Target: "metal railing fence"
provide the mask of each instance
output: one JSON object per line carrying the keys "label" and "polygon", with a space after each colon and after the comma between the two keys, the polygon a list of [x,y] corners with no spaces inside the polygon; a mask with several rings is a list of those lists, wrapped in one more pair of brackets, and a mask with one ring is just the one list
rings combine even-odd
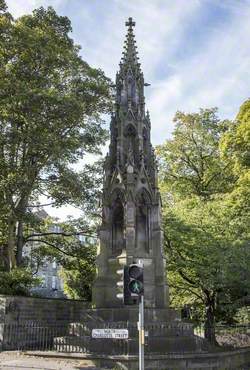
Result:
{"label": "metal railing fence", "polygon": [[[71,323],[65,322],[49,324],[37,321],[18,321],[2,324],[0,324],[0,350],[17,350],[22,351],[26,350],[47,351],[54,351],[70,353],[85,353],[99,351],[107,354],[107,350],[114,354],[120,354],[124,355],[131,353],[131,349],[137,345],[138,333],[137,324],[129,322],[98,322],[91,321],[87,323]],[[250,324],[248,325],[237,325],[231,326],[217,325],[215,331],[218,342],[223,345],[229,345],[235,347],[239,347],[250,346]],[[146,352],[148,338],[156,337],[161,338],[168,337],[183,337],[188,339],[193,332],[193,327],[191,323],[172,322],[174,323],[155,324],[157,323],[145,325],[146,336]],[[105,329],[128,329],[129,335],[128,339],[105,340],[101,339],[92,339],[92,329],[96,328]],[[194,329],[196,348],[202,351],[206,351],[206,343],[204,340],[204,325],[198,325]],[[180,347],[177,351],[181,351]]]}
{"label": "metal railing fence", "polygon": [[46,325],[39,322],[28,321],[26,322],[19,322],[4,324],[0,324],[0,349],[5,350],[48,350],[56,349],[60,337],[62,337],[67,334],[67,325]]}
{"label": "metal railing fence", "polygon": [[[0,324],[0,350],[18,350],[55,351],[71,353],[85,353],[99,351],[105,353],[108,351],[112,354],[119,354],[126,355],[137,346],[138,340],[138,329],[136,323],[128,322],[97,322],[91,321],[87,323],[61,323],[49,324],[37,321],[19,321],[2,324]],[[147,334],[146,340],[146,344],[149,337],[158,337],[162,338],[168,336],[173,336],[186,337],[192,334],[192,325],[188,323],[180,323],[177,322],[173,323],[157,324],[155,323],[144,326]],[[92,338],[92,329],[97,328],[102,329],[128,329],[129,334],[129,338],[125,339],[105,340]],[[200,343],[198,336],[196,341]]]}
{"label": "metal railing fence", "polygon": [[[216,324],[215,327],[215,331],[216,335],[231,334],[240,334],[238,333],[245,334],[249,334],[250,336],[250,323],[248,324],[244,324],[224,325]],[[198,325],[194,325],[194,333],[199,336],[204,338],[204,331],[205,333],[204,327],[203,323]]]}
{"label": "metal railing fence", "polygon": [[[243,324],[225,325],[215,324],[215,336],[217,341],[219,345],[223,346],[227,346],[237,348],[250,346],[250,323],[248,324]],[[205,333],[204,324],[197,325],[199,326],[194,326],[194,334],[201,338],[205,338]]]}

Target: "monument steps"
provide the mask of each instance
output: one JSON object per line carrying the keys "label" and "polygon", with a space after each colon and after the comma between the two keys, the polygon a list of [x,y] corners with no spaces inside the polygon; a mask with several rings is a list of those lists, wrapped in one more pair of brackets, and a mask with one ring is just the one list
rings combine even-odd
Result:
{"label": "monument steps", "polygon": [[[120,322],[95,322],[92,320],[83,323],[79,322],[68,324],[68,332],[63,336],[54,338],[54,348],[58,351],[66,352],[69,347],[71,352],[78,352],[114,355],[134,355],[138,353],[138,330],[136,322],[118,321]],[[212,349],[210,345],[204,339],[193,334],[193,324],[176,321],[171,323],[161,322],[150,322],[145,325],[145,353],[152,354],[182,353],[207,352]],[[92,329],[128,329],[128,339],[92,338]]]}

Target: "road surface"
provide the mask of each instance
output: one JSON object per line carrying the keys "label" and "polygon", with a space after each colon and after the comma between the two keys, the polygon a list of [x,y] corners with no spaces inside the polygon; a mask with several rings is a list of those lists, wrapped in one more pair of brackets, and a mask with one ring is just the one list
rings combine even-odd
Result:
{"label": "road surface", "polygon": [[47,358],[32,356],[27,356],[21,353],[15,352],[0,352],[0,369],[3,370],[65,370],[102,370],[102,369],[95,367],[92,361],[82,359],[80,360],[56,358]]}

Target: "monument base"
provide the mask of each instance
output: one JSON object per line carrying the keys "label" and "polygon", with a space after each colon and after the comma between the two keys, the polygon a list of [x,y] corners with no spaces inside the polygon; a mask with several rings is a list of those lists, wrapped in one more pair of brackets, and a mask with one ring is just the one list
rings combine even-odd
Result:
{"label": "monument base", "polygon": [[[81,321],[69,324],[69,335],[59,339],[60,346],[56,349],[63,352],[69,346],[74,347],[72,352],[83,352],[91,354],[113,356],[129,356],[138,354],[138,306],[129,308],[114,309],[87,309],[82,312]],[[209,348],[207,342],[203,339],[194,335],[192,324],[181,322],[178,313],[171,309],[165,309],[145,308],[145,354],[160,354],[162,355],[174,353],[178,354],[194,352],[198,353],[208,351]],[[128,339],[92,338],[92,329],[128,329]],[[56,340],[58,344],[58,338]]]}

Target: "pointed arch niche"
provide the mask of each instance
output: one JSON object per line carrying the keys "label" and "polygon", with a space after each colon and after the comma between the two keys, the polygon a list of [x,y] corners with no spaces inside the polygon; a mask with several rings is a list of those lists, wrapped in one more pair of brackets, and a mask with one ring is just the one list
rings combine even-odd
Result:
{"label": "pointed arch niche", "polygon": [[151,231],[151,198],[149,194],[146,189],[142,189],[137,193],[136,198],[136,249],[149,253],[150,249]]}
{"label": "pointed arch niche", "polygon": [[138,160],[138,138],[137,131],[135,127],[132,123],[129,123],[126,127],[124,132],[125,140],[125,146],[124,144],[125,152],[125,163],[127,160],[127,156],[130,149],[131,148],[132,148],[134,160],[136,164]]}
{"label": "pointed arch niche", "polygon": [[144,156],[147,156],[148,152],[148,139],[149,139],[147,130],[145,126],[144,125],[143,132],[143,148]]}
{"label": "pointed arch niche", "polygon": [[125,232],[124,211],[124,207],[122,199],[123,199],[122,194],[121,194],[117,192],[114,196],[112,204],[112,253],[113,255],[117,255],[121,254],[122,251],[125,246],[125,240],[124,236]]}

